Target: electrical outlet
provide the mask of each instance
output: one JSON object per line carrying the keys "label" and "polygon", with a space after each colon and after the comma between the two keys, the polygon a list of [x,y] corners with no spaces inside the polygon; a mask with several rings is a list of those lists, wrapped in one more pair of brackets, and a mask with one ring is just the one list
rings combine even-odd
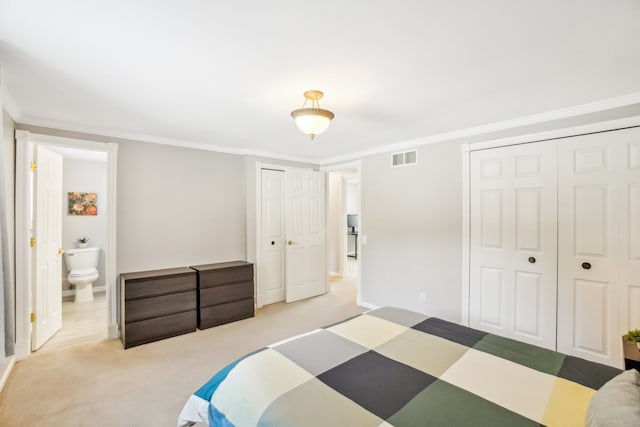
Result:
{"label": "electrical outlet", "polygon": [[419,299],[420,303],[426,303],[426,293],[424,292],[420,292],[419,295]]}

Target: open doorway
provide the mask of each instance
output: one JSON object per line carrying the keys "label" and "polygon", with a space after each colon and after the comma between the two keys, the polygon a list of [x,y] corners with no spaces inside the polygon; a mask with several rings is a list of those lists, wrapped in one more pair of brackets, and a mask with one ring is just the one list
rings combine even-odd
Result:
{"label": "open doorway", "polygon": [[62,316],[61,328],[38,349],[32,343],[32,350],[47,351],[75,344],[104,339],[108,337],[107,303],[106,299],[107,229],[108,198],[106,192],[108,176],[107,169],[107,153],[59,146],[48,146],[52,151],[62,156],[62,196],[64,200],[62,208],[61,229],[61,241],[63,249],[60,280],[62,307]]}
{"label": "open doorway", "polygon": [[361,230],[360,197],[360,167],[358,162],[326,168],[328,193],[327,220],[327,236],[329,281],[331,292],[345,295],[356,304],[359,299],[360,280],[359,269],[362,257],[360,236]]}
{"label": "open doorway", "polygon": [[32,351],[47,350],[96,339],[117,338],[118,332],[115,284],[115,199],[117,145],[35,134],[21,130],[16,132],[17,151],[16,180],[16,355],[18,359],[27,358]]}

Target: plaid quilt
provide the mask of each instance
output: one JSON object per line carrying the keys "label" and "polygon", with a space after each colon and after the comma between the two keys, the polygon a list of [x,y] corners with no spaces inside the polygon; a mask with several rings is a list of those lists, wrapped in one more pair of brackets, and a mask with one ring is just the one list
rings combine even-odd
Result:
{"label": "plaid quilt", "polygon": [[384,307],[347,320],[267,347],[236,361],[219,372],[190,398],[179,417],[178,426],[189,426],[202,421],[212,426],[473,426],[584,426],[587,406],[595,391],[621,371],[617,369],[490,334],[406,310]]}

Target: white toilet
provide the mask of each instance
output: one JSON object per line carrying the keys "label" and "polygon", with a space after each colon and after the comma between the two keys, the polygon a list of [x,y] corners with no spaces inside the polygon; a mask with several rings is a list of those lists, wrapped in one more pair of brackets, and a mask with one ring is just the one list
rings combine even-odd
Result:
{"label": "white toilet", "polygon": [[96,247],[87,247],[89,248],[67,249],[64,254],[67,267],[69,271],[68,282],[74,285],[76,290],[75,295],[75,303],[93,301],[93,294],[92,283],[98,279],[99,275],[97,268],[100,252],[100,248]]}

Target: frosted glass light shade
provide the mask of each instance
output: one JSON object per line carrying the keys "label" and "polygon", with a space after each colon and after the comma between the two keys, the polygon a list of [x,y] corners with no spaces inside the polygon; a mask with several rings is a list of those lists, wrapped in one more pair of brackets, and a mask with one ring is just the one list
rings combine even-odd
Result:
{"label": "frosted glass light shade", "polygon": [[291,112],[291,114],[298,128],[304,133],[310,135],[312,140],[317,135],[325,131],[334,117],[334,114],[330,111],[318,108],[302,108]]}

